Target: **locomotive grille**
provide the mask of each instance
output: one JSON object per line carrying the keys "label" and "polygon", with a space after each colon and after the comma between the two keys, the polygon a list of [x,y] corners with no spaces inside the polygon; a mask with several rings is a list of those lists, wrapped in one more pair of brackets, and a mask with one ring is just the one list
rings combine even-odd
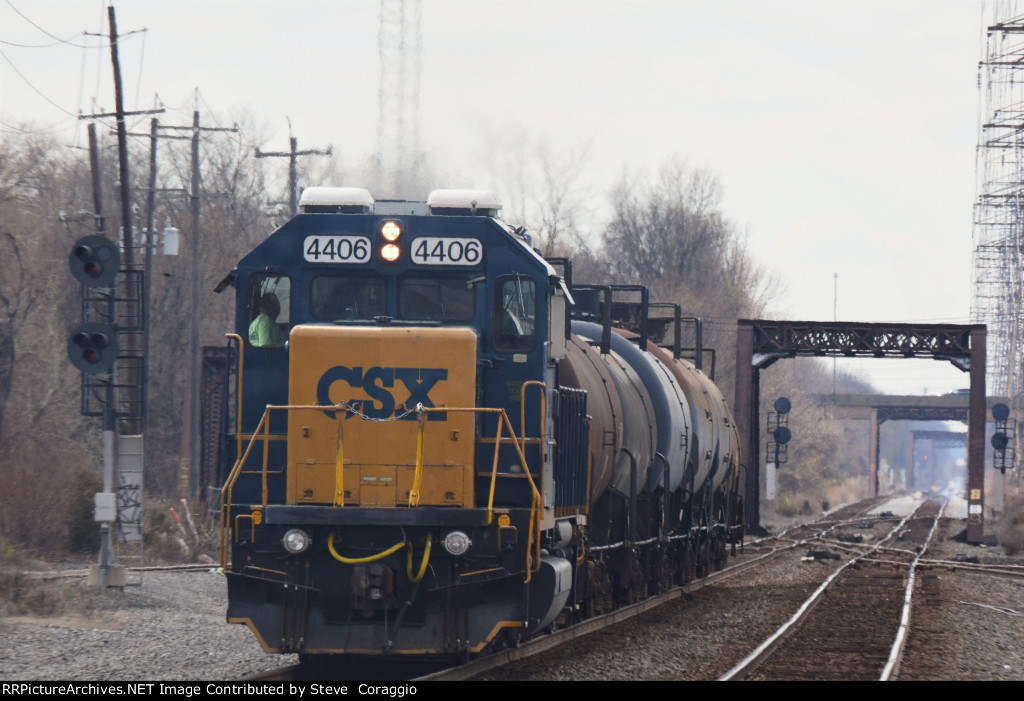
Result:
{"label": "locomotive grille", "polygon": [[587,392],[581,389],[558,387],[558,408],[559,414],[555,429],[556,447],[554,471],[556,516],[586,511],[588,492],[589,425],[587,421]]}

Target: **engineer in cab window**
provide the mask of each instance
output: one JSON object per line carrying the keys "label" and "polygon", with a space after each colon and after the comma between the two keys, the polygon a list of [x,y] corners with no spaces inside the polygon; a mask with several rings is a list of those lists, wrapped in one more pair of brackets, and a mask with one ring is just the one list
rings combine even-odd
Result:
{"label": "engineer in cab window", "polygon": [[276,322],[281,310],[280,302],[274,293],[269,292],[262,295],[260,302],[260,313],[249,326],[249,341],[255,347],[279,347],[284,346],[286,338],[284,333]]}

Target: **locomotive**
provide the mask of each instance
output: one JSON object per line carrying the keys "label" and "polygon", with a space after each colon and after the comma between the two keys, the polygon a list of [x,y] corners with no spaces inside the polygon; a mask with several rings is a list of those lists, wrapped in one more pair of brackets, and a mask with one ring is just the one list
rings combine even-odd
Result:
{"label": "locomotive", "polygon": [[681,326],[700,321],[682,316],[678,306],[650,303],[645,287],[573,284],[570,260],[542,258],[525,229],[512,227],[499,218],[501,203],[488,191],[434,190],[425,202],[376,200],[365,189],[316,187],[302,191],[300,212],[247,254],[223,283],[236,289],[232,407],[222,429],[221,558],[228,585],[227,621],[248,625],[266,651],[314,656],[335,654],[469,657],[601,614],[720,568],[743,535],[738,432],[722,394],[700,367],[700,341],[693,361],[683,358]]}

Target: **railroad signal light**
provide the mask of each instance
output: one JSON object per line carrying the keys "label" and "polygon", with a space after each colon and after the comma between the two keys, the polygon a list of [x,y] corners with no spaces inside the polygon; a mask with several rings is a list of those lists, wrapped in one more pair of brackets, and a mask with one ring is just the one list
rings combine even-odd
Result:
{"label": "railroad signal light", "polygon": [[69,261],[72,274],[83,284],[87,287],[107,287],[114,281],[120,266],[120,253],[115,243],[109,239],[101,236],[87,236],[80,239],[74,244],[69,255]]}
{"label": "railroad signal light", "polygon": [[774,452],[774,464],[777,469],[787,462],[787,444],[792,438],[792,433],[788,426],[788,415],[792,408],[791,402],[787,397],[779,396],[773,403],[774,412],[769,412],[768,416],[767,427],[768,432],[771,437],[767,447],[770,452]]}
{"label": "railroad signal light", "polygon": [[76,368],[88,374],[93,375],[108,371],[113,366],[118,354],[117,334],[110,325],[95,323],[83,323],[73,329],[68,342],[68,352],[70,360]]}
{"label": "railroad signal light", "polygon": [[792,437],[792,434],[789,428],[785,426],[779,426],[773,430],[772,435],[775,442],[781,445],[787,444]]}
{"label": "railroad signal light", "polygon": [[991,438],[990,442],[993,448],[997,451],[1005,451],[1009,442],[1009,438],[1007,434],[1003,432],[995,432]]}

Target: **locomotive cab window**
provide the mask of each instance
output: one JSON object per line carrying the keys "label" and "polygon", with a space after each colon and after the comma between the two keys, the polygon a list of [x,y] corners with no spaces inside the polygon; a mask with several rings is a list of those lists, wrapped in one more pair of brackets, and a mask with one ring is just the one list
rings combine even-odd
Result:
{"label": "locomotive cab window", "polygon": [[381,276],[361,275],[322,275],[313,279],[310,290],[311,315],[314,319],[324,321],[349,320],[370,320],[387,314],[387,298],[385,281]]}
{"label": "locomotive cab window", "polygon": [[284,347],[287,340],[290,326],[290,297],[291,287],[290,278],[284,275],[267,272],[252,275],[249,279],[246,302],[248,329],[248,338],[251,345],[258,348],[277,348]]}
{"label": "locomotive cab window", "polygon": [[533,280],[516,274],[498,278],[495,287],[492,314],[492,325],[493,345],[497,351],[518,353],[530,351],[534,347],[536,338],[536,290]]}
{"label": "locomotive cab window", "polygon": [[471,319],[474,312],[475,288],[467,283],[467,277],[463,275],[448,277],[410,277],[401,281],[399,288],[399,317],[406,320],[454,322],[463,322]]}

